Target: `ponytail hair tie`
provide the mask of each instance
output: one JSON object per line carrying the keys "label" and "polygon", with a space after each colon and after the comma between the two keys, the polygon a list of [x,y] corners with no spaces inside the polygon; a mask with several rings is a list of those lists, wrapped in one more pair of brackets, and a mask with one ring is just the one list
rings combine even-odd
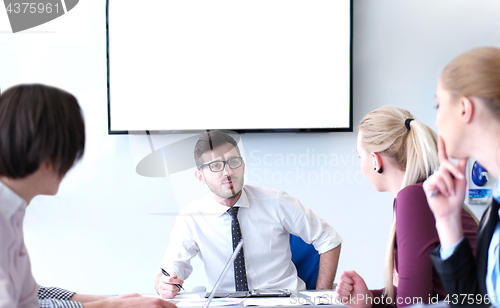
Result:
{"label": "ponytail hair tie", "polygon": [[410,128],[411,130],[410,123],[410,122],[414,120],[415,119],[409,118],[405,120],[405,126],[409,132]]}

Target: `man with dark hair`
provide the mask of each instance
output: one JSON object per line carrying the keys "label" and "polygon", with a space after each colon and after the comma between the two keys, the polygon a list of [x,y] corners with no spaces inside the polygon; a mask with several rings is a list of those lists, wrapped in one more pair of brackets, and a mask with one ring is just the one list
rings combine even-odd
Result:
{"label": "man with dark hair", "polygon": [[208,196],[192,203],[181,210],[171,233],[169,246],[166,250],[161,266],[171,277],[158,273],[155,278],[155,288],[162,298],[171,298],[175,296],[183,282],[192,272],[190,261],[197,254],[203,261],[208,282],[212,287],[240,239],[244,239],[243,249],[239,253],[233,266],[222,281],[219,291],[243,291],[255,289],[305,289],[305,284],[297,275],[297,271],[291,260],[289,238],[290,234],[299,235],[306,243],[312,243],[320,255],[320,265],[316,289],[331,289],[337,268],[342,240],[334,229],[296,199],[281,191],[244,185],[244,170],[245,164],[236,142],[230,135],[218,130],[204,132],[195,146],[194,155],[197,168],[195,175],[199,182],[207,185],[211,192]]}
{"label": "man with dark hair", "polygon": [[38,195],[55,195],[64,176],[74,163],[82,158],[85,145],[85,132],[84,123],[80,107],[75,97],[69,93],[56,88],[38,84],[13,86],[0,96],[0,308],[71,307],[160,307],[173,308],[173,304],[157,298],[142,297],[137,294],[133,294],[110,298],[102,296],[83,295],[53,287],[49,288],[38,286],[32,274],[29,257],[24,243],[22,227],[26,208],[33,198]]}

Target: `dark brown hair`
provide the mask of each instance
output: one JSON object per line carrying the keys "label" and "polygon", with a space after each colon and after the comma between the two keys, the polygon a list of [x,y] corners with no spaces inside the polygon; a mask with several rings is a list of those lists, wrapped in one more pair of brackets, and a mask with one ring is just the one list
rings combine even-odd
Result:
{"label": "dark brown hair", "polygon": [[197,142],[195,146],[194,153],[195,162],[197,167],[198,167],[204,163],[201,158],[202,154],[206,152],[214,149],[223,144],[228,143],[234,146],[238,151],[240,153],[237,143],[230,135],[220,130],[210,130],[201,135]]}
{"label": "dark brown hair", "polygon": [[0,96],[0,175],[15,179],[25,177],[35,172],[44,161],[51,160],[53,167],[60,176],[64,176],[77,160],[83,156],[85,141],[85,129],[81,109],[76,99],[72,94],[57,88],[39,84],[28,84],[11,87]]}

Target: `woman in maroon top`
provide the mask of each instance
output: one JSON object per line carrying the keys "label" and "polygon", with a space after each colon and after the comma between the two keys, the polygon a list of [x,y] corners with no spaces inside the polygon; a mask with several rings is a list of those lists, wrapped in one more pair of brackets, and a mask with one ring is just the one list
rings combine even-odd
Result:
{"label": "woman in maroon top", "polygon": [[[437,152],[437,134],[426,125],[413,119],[413,117],[408,111],[395,107],[385,106],[371,112],[363,118],[360,124],[357,142],[357,152],[361,159],[361,169],[371,182],[377,191],[388,191],[395,197],[393,208],[394,212],[393,225],[387,253],[386,270],[386,288],[379,290],[369,290],[364,281],[355,271],[342,272],[336,291],[345,304],[352,307],[402,307],[419,303],[434,303],[445,298],[446,294],[440,279],[433,266],[429,254],[439,243],[433,215],[429,208],[421,183],[439,167]],[[462,215],[463,228],[470,243],[474,248],[477,229],[477,219],[464,204]]]}

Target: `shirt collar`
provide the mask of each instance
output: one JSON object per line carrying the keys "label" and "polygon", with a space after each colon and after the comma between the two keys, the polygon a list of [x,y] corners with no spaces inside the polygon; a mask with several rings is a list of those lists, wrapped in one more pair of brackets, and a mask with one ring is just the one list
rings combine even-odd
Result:
{"label": "shirt collar", "polygon": [[3,215],[9,219],[11,218],[13,214],[19,210],[25,210],[27,206],[26,201],[19,196],[1,181],[0,182],[0,211]]}
{"label": "shirt collar", "polygon": [[242,193],[240,197],[236,203],[235,206],[247,208],[251,207],[250,206],[250,205],[247,194],[246,193],[244,187],[242,190]]}
{"label": "shirt collar", "polygon": [[495,183],[492,190],[492,195],[495,200],[500,204],[500,176],[497,181]]}

